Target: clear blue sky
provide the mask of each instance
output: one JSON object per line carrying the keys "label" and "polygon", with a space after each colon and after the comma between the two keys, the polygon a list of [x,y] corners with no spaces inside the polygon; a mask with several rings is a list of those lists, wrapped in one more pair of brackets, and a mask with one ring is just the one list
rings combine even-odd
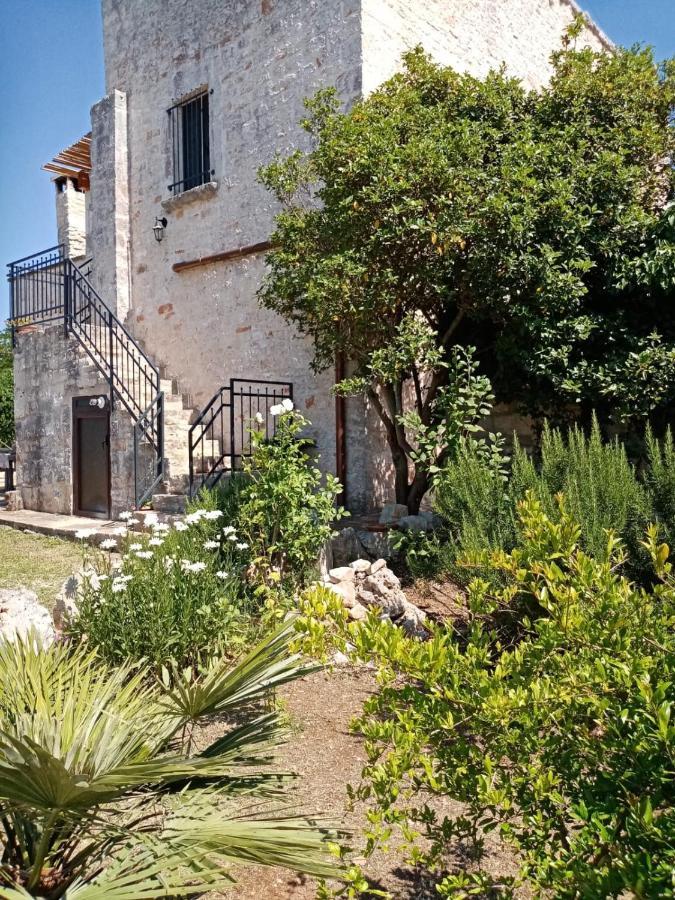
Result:
{"label": "clear blue sky", "polygon": [[[52,182],[40,166],[89,130],[89,108],[103,95],[104,84],[99,0],[1,0],[3,22],[0,31],[0,99],[4,117],[0,131],[0,195],[2,202],[0,221],[0,265],[50,246],[56,241]],[[675,0],[581,0],[581,4],[615,42],[626,45],[640,42],[653,43],[659,58],[675,55]],[[0,289],[0,316],[3,320],[7,313],[7,288],[3,277]]]}

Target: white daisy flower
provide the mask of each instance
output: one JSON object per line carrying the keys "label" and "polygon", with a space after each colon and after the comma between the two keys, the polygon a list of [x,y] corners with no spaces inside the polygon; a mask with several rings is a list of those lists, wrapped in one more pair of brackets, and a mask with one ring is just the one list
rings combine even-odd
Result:
{"label": "white daisy flower", "polygon": [[215,574],[216,577],[223,580],[227,579],[229,577],[229,573],[221,570],[222,571],[217,571]]}
{"label": "white daisy flower", "polygon": [[289,412],[293,410],[294,406],[293,402],[290,398],[286,398],[282,401],[281,406],[283,407],[284,411]]}
{"label": "white daisy flower", "polygon": [[170,530],[170,526],[168,523],[158,522],[152,526],[152,530],[157,533],[168,533]]}
{"label": "white daisy flower", "polygon": [[217,549],[221,546],[218,541],[209,540],[203,543],[203,548],[209,550],[213,550]]}
{"label": "white daisy flower", "polygon": [[151,528],[159,522],[157,513],[153,512],[145,513],[144,520],[144,524]]}
{"label": "white daisy flower", "polygon": [[137,551],[135,555],[139,558],[142,559],[151,559],[153,555],[152,551]]}
{"label": "white daisy flower", "polygon": [[269,412],[271,416],[275,417],[283,414],[284,410],[283,406],[281,404],[277,404],[270,407]]}
{"label": "white daisy flower", "polygon": [[210,510],[204,513],[204,518],[208,520],[216,520],[223,516],[222,510],[216,509],[214,510]]}
{"label": "white daisy flower", "polygon": [[258,424],[262,424],[264,422],[264,418],[261,412],[257,411],[255,415],[255,420]]}
{"label": "white daisy flower", "polygon": [[163,545],[164,541],[162,538],[156,537],[154,537],[149,540],[149,545],[158,547]]}
{"label": "white daisy flower", "polygon": [[174,527],[176,531],[182,532],[188,530],[188,525],[184,522],[181,520],[179,520],[174,523]]}
{"label": "white daisy flower", "polygon": [[143,549],[143,545],[140,543],[133,543],[129,545],[128,549],[132,551],[138,551]]}
{"label": "white daisy flower", "polygon": [[117,548],[117,541],[113,539],[106,539],[99,544],[100,548],[104,550],[111,550]]}
{"label": "white daisy flower", "polygon": [[228,535],[232,534],[236,531],[235,530],[234,526],[230,525],[226,526],[222,529],[222,534],[227,536]]}
{"label": "white daisy flower", "polygon": [[75,534],[76,539],[81,540],[87,540],[91,538],[96,534],[96,530],[90,529],[82,529],[76,531]]}
{"label": "white daisy flower", "polygon": [[245,542],[241,542],[236,544],[236,549],[242,551],[248,549],[249,544]]}
{"label": "white daisy flower", "polygon": [[236,535],[232,533],[227,536],[227,539],[232,542],[236,542],[238,539]]}
{"label": "white daisy flower", "polygon": [[119,580],[115,580],[112,584],[112,593],[120,593],[126,591],[126,581]]}
{"label": "white daisy flower", "polygon": [[125,511],[119,514],[119,519],[123,521],[125,521],[129,520],[133,518],[133,513],[130,511]]}
{"label": "white daisy flower", "polygon": [[181,560],[181,567],[184,572],[198,573],[206,569],[206,564],[203,562],[191,562],[187,560]]}

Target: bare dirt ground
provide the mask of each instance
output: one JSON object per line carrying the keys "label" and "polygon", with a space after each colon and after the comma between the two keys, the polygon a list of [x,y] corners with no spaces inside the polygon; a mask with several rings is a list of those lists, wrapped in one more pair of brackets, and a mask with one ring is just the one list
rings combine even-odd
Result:
{"label": "bare dirt ground", "polygon": [[[293,811],[311,815],[323,814],[338,825],[354,832],[350,844],[357,858],[361,856],[366,809],[363,804],[348,808],[347,784],[357,785],[366,757],[362,737],[350,733],[349,726],[365,699],[375,688],[373,674],[366,669],[341,669],[330,672],[319,672],[285,687],[279,694],[291,719],[293,734],[289,742],[280,748],[277,763],[282,768],[288,768],[299,775],[293,798]],[[311,900],[315,897],[316,880],[282,870],[263,867],[238,867],[234,873],[238,883],[224,894],[208,895],[243,900]],[[378,851],[367,860],[361,859],[364,874],[373,888],[388,891],[394,900],[424,900],[438,896],[420,872],[406,865],[402,857],[394,851],[387,853]],[[488,848],[488,868],[495,873],[514,874],[513,859],[493,842]],[[456,865],[463,866],[468,862],[458,856]]]}

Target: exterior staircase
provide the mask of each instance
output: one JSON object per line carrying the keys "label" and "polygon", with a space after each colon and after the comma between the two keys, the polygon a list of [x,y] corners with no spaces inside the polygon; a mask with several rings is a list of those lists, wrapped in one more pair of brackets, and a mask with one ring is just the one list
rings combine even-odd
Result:
{"label": "exterior staircase", "polygon": [[203,409],[196,408],[175,377],[154,363],[142,341],[136,339],[99,296],[89,280],[89,262],[81,266],[65,256],[61,245],[9,264],[11,327],[62,322],[66,338],[77,340],[80,365],[96,368],[101,391],[106,384],[112,405],[123,406],[133,422],[133,455],[135,507],[140,508],[151,502],[156,511],[169,515],[183,512],[187,498],[204,486],[211,487],[238,467],[251,450],[251,426],[268,438],[274,435],[275,423],[269,407],[293,396],[291,383],[233,378],[217,392]]}

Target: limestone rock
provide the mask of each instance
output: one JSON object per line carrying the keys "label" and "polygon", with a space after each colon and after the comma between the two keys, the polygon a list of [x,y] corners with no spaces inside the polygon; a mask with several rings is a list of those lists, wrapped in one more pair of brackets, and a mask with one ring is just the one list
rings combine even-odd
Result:
{"label": "limestone rock", "polygon": [[389,541],[389,536],[387,532],[381,532],[359,531],[358,534],[361,546],[361,553],[365,550],[366,554],[372,558],[381,558],[389,559],[393,555]]}
{"label": "limestone rock", "polygon": [[353,527],[346,527],[339,530],[336,537],[331,540],[333,566],[337,567],[349,564],[351,560],[359,558],[363,555],[363,548],[355,530]]}
{"label": "limestone rock", "polygon": [[367,617],[367,610],[364,606],[357,602],[354,606],[349,609],[349,614],[350,618],[356,621],[361,621]]}
{"label": "limestone rock", "polygon": [[372,563],[369,568],[369,574],[375,574],[382,569],[386,567],[387,564],[385,559],[379,558]]}
{"label": "limestone rock", "polygon": [[338,584],[331,583],[324,586],[340,597],[347,608],[353,607],[357,603],[355,586],[353,582],[343,582]]}
{"label": "limestone rock", "polygon": [[390,524],[398,521],[403,517],[408,515],[408,508],[405,504],[392,503],[384,505],[380,514],[379,519],[380,524]]}
{"label": "limestone rock", "polygon": [[[396,575],[387,568],[382,568],[374,574],[366,577],[363,582],[363,590],[372,593],[375,597],[377,603],[387,615],[392,617],[401,614],[406,597],[400,587],[400,582]],[[361,591],[357,591],[357,599],[360,599]]]}
{"label": "limestone rock", "polygon": [[338,584],[342,582],[353,582],[355,578],[355,570],[350,566],[344,566],[331,569],[328,573],[331,583]]}
{"label": "limestone rock", "polygon": [[368,560],[362,559],[357,559],[350,564],[350,567],[357,573],[369,573],[371,568],[371,564]]}
{"label": "limestone rock", "polygon": [[19,636],[24,636],[31,631],[36,632],[46,644],[52,643],[56,635],[48,610],[40,604],[35,593],[24,588],[0,590],[0,639],[12,640]]}

